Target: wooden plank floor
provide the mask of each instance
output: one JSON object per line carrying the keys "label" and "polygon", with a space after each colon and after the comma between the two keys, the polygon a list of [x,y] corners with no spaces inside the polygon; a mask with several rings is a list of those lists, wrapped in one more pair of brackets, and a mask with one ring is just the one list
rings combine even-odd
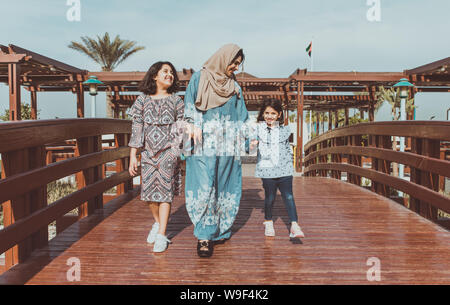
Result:
{"label": "wooden plank floor", "polygon": [[[0,278],[0,284],[226,284],[446,284],[450,284],[450,233],[392,201],[350,184],[331,179],[294,177],[294,194],[301,225],[306,235],[302,240],[290,240],[288,236],[288,217],[279,195],[274,210],[276,237],[272,238],[263,237],[263,193],[260,180],[255,178],[244,178],[243,193],[240,210],[233,228],[233,236],[227,243],[216,246],[212,258],[199,258],[196,253],[196,240],[193,235],[193,228],[183,204],[183,197],[177,198],[172,209],[168,233],[173,242],[165,253],[154,254],[150,245],[146,244],[146,238],[152,223],[150,212],[145,204],[136,198],[126,203],[117,200],[107,204],[103,210],[71,226],[51,241],[47,248],[37,251],[30,260],[7,271]],[[381,282],[368,282],[367,277],[368,267],[367,262],[370,257],[377,257],[381,264]],[[73,257],[79,258],[81,265],[81,282],[68,282],[66,274],[70,267],[66,262]]]}

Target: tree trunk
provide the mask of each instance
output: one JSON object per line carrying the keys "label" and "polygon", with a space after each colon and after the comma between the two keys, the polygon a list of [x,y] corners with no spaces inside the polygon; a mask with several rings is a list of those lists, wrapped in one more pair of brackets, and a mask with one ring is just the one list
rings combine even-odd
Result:
{"label": "tree trunk", "polygon": [[[399,175],[399,170],[398,163],[394,162],[392,164],[392,173],[394,177],[398,177]],[[394,136],[393,138],[392,147],[394,151],[397,151],[397,141],[398,137]]]}
{"label": "tree trunk", "polygon": [[112,100],[113,102],[113,96],[111,91],[109,90],[107,90],[106,93],[106,117],[109,118],[113,118],[113,105]]}

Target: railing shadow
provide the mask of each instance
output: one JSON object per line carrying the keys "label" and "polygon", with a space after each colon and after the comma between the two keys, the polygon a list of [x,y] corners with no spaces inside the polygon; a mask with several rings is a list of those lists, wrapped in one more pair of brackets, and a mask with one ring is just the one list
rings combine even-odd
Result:
{"label": "railing shadow", "polygon": [[24,285],[55,259],[61,255],[74,244],[81,239],[93,229],[129,202],[140,194],[140,186],[124,194],[113,199],[106,204],[103,209],[96,210],[93,214],[83,218],[72,225],[49,241],[46,247],[35,250],[25,262],[18,264],[12,267],[0,276],[0,285],[4,284],[13,285]]}
{"label": "railing shadow", "polygon": [[[264,198],[259,195],[262,189],[243,189],[239,210],[232,228],[232,236],[241,230],[248,222],[252,214],[256,212],[257,213],[264,214]],[[184,230],[193,225],[186,210],[185,204],[181,204],[176,210],[172,212],[167,226],[168,238],[171,239],[175,237]],[[273,221],[281,220],[284,224],[286,228],[286,232],[279,232],[280,235],[284,234],[289,235],[290,221],[280,194],[278,192],[273,209]],[[301,244],[302,242],[297,237],[290,240],[295,244]],[[264,235],[264,228],[261,221],[261,234]],[[184,198],[184,193],[179,195]]]}
{"label": "railing shadow", "polygon": [[[240,207],[237,215],[236,220],[232,228],[232,234],[235,234],[245,226],[253,213],[255,212],[262,214],[261,229],[261,235],[265,234],[264,233],[264,227],[262,221],[264,221],[264,197],[259,194],[264,192],[261,186],[261,189],[243,189]],[[288,234],[290,227],[290,220],[281,197],[280,193],[278,192],[273,206],[273,210],[272,214],[274,223],[278,220],[282,220],[287,229],[285,234]],[[276,234],[282,235],[282,232]]]}

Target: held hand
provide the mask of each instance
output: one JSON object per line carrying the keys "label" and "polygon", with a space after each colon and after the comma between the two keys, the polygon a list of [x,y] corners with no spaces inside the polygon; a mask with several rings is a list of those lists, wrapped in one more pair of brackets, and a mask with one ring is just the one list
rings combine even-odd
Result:
{"label": "held hand", "polygon": [[131,176],[136,176],[138,172],[137,173],[138,167],[138,162],[136,157],[134,156],[135,157],[130,157],[129,172]]}
{"label": "held hand", "polygon": [[258,140],[252,140],[250,144],[250,150],[253,150],[258,144]]}
{"label": "held hand", "polygon": [[195,145],[202,142],[202,130],[192,124],[188,124],[186,127],[185,131],[188,135],[189,139],[193,138],[194,140],[194,145]]}
{"label": "held hand", "polygon": [[199,128],[194,126],[193,135],[194,141],[194,145],[198,144],[196,143],[201,143],[202,141],[202,130]]}

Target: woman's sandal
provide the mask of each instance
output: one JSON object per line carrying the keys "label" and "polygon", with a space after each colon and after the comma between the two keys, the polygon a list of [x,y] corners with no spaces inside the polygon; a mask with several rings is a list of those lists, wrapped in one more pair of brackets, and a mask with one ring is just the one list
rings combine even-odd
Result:
{"label": "woman's sandal", "polygon": [[199,239],[197,246],[197,252],[200,258],[201,257],[209,257],[212,255],[213,249],[213,242],[208,240],[204,240],[200,241]]}
{"label": "woman's sandal", "polygon": [[219,245],[224,244],[227,240],[228,242],[229,238],[223,238],[221,239],[220,239],[214,242],[215,245]]}

